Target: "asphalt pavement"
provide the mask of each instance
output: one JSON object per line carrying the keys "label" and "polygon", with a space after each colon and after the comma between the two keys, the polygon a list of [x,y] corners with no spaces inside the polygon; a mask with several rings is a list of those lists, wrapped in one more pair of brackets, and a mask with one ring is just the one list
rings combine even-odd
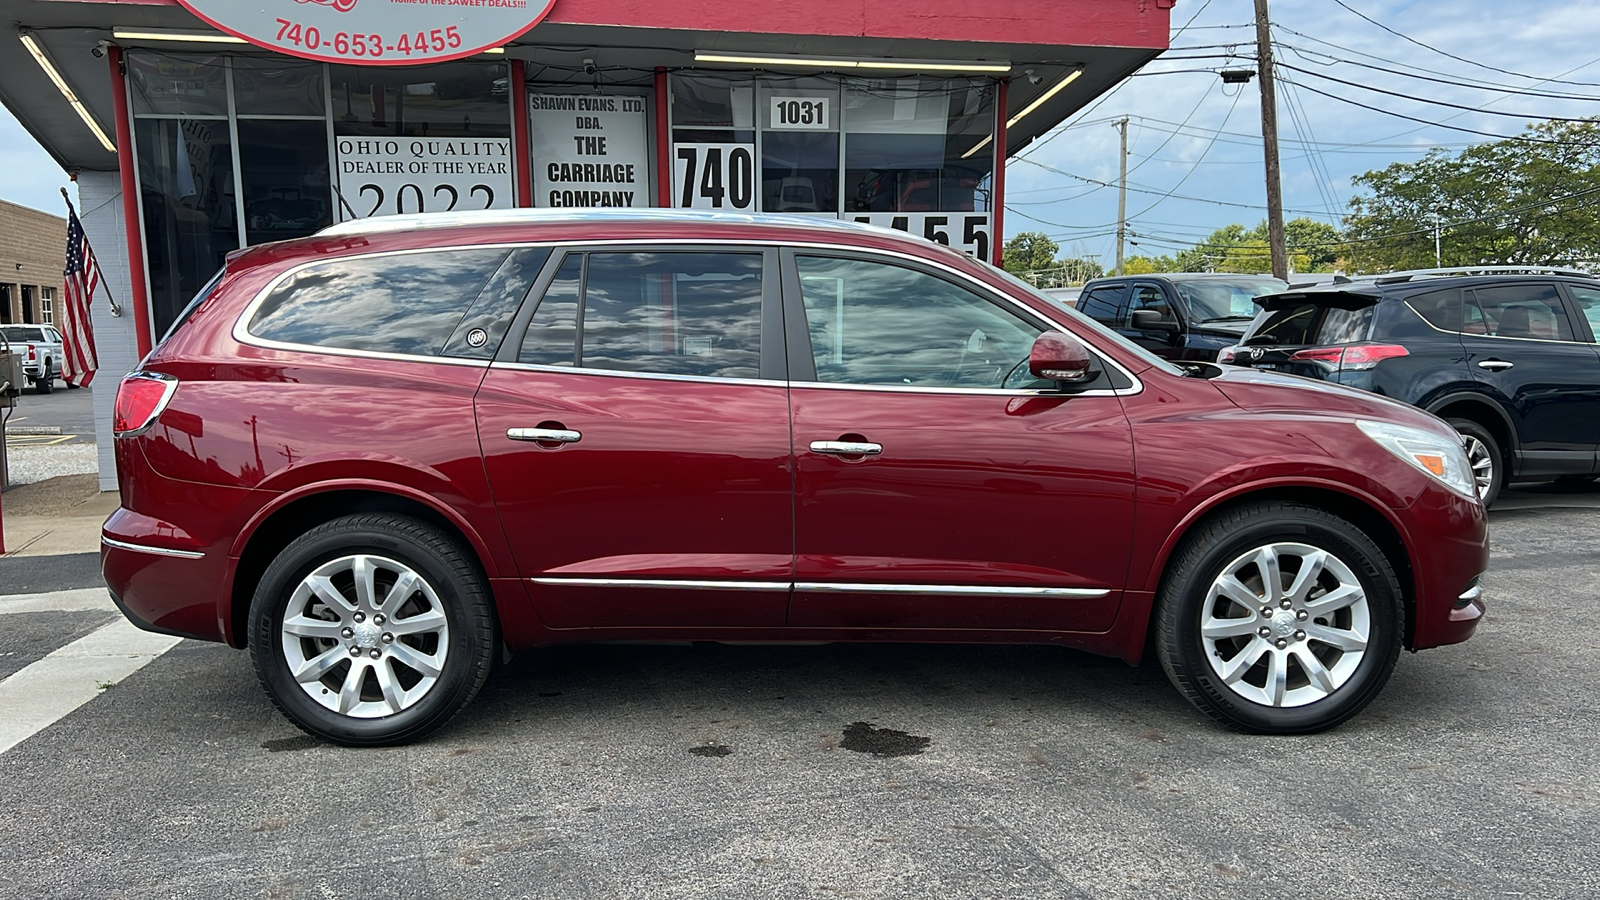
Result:
{"label": "asphalt pavement", "polygon": [[[15,407],[8,410],[0,409],[0,418],[4,418],[8,444],[12,446],[27,446],[75,443],[95,443],[93,388],[69,390],[59,378],[51,394],[40,395],[30,388],[19,396]],[[115,388],[114,378],[110,389]]]}
{"label": "asphalt pavement", "polygon": [[304,736],[277,713],[259,688],[247,653],[193,641],[96,652],[124,626],[100,591],[82,589],[93,558],[0,558],[0,585],[29,584],[34,594],[0,591],[0,691],[35,671],[43,706],[84,691],[82,704],[0,754],[0,897],[41,897],[866,897],[1496,897],[1591,898],[1600,888],[1599,620],[1596,616],[1600,489],[1518,492],[1492,514],[1494,563],[1485,580],[1490,614],[1471,642],[1402,657],[1386,692],[1362,715],[1326,735],[1272,739],[1225,732],[1184,704],[1153,664],[1139,667],[1050,647],[914,646],[586,646],[522,653],[499,668],[475,703],[441,733],[408,748],[350,751]]}

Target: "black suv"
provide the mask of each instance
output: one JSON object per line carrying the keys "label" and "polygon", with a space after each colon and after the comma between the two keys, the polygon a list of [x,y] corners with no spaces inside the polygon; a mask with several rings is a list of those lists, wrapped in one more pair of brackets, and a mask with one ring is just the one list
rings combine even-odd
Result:
{"label": "black suv", "polygon": [[1600,353],[1594,338],[1600,327],[1600,280],[1576,270],[1487,269],[1426,270],[1288,291],[1261,298],[1262,310],[1237,346],[1223,351],[1217,361],[1290,373],[1365,389],[1415,405],[1448,420],[1464,438],[1483,502],[1492,503],[1505,482],[1591,478],[1600,473]]}
{"label": "black suv", "polygon": [[1132,276],[1117,276],[1088,281],[1081,291],[1075,308],[1159,356],[1171,360],[1214,361],[1220,349],[1235,344],[1257,314],[1256,297],[1288,290],[1288,283],[1266,275],[1191,273],[1167,273]]}

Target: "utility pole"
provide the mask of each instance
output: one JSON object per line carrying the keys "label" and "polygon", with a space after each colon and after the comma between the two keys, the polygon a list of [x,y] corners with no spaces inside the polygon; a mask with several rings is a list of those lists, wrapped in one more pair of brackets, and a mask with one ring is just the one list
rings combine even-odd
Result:
{"label": "utility pole", "polygon": [[1436,203],[1433,210],[1434,214],[1434,224],[1435,262],[1436,268],[1442,268],[1442,249],[1441,240],[1443,205],[1442,203]]}
{"label": "utility pole", "polygon": [[1117,238],[1116,261],[1116,275],[1121,276],[1124,272],[1124,246],[1126,231],[1127,148],[1127,128],[1129,120],[1126,116],[1114,123],[1120,129],[1121,137]]}
{"label": "utility pole", "polygon": [[1261,113],[1268,214],[1268,232],[1273,276],[1287,280],[1288,270],[1282,204],[1273,61],[1268,6],[1268,0],[1254,0],[1256,22],[1258,61],[1261,95]]}

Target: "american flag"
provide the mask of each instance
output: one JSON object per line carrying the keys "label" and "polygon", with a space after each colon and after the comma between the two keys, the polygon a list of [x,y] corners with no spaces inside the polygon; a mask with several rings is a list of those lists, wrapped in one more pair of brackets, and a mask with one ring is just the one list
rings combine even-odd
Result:
{"label": "american flag", "polygon": [[89,307],[99,283],[100,270],[75,211],[69,202],[69,216],[60,329],[64,339],[63,380],[83,388],[89,385],[98,367]]}

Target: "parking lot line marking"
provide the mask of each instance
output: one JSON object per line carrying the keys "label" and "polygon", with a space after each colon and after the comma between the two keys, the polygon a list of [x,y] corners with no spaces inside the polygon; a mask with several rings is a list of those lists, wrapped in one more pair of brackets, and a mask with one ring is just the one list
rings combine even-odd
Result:
{"label": "parking lot line marking", "polygon": [[100,610],[115,611],[115,606],[105,588],[87,588],[43,593],[0,595],[0,615],[16,613]]}
{"label": "parking lot line marking", "polygon": [[0,682],[0,755],[82,706],[181,642],[181,638],[142,631],[125,619],[118,619],[34,662]]}

